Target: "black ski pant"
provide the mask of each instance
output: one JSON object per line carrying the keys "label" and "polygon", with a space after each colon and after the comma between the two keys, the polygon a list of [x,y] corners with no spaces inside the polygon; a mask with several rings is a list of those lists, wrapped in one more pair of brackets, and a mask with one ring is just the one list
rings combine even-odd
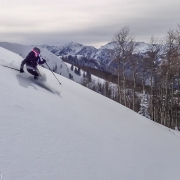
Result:
{"label": "black ski pant", "polygon": [[38,69],[34,69],[30,68],[32,69],[28,68],[27,67],[27,71],[31,74],[35,76],[39,76]]}

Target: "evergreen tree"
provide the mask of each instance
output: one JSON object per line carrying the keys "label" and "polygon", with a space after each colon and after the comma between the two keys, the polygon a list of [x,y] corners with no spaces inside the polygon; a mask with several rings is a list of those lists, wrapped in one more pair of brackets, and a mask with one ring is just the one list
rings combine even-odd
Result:
{"label": "evergreen tree", "polygon": [[83,73],[83,77],[86,77],[85,70]]}
{"label": "evergreen tree", "polygon": [[141,97],[140,110],[141,111],[137,112],[143,116],[145,116],[145,117],[150,119],[150,116],[148,114],[148,108],[149,106],[147,98],[147,93],[146,95],[144,90],[143,93]]}
{"label": "evergreen tree", "polygon": [[86,76],[88,79],[90,83],[92,81],[91,74],[88,70]]}
{"label": "evergreen tree", "polygon": [[74,72],[77,74],[78,70],[79,69],[75,68]]}
{"label": "evergreen tree", "polygon": [[81,71],[79,70],[81,70],[79,66],[78,68],[77,73],[80,77],[81,75]]}

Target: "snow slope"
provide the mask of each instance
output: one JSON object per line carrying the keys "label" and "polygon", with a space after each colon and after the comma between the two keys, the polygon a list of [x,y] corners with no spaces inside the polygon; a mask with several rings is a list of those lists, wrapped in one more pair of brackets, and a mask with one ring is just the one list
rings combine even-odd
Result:
{"label": "snow slope", "polygon": [[[178,132],[169,129],[153,122],[130,110],[123,106],[57,74],[58,79],[63,83],[60,86],[51,72],[46,69],[40,67],[41,73],[48,78],[39,85],[37,81],[34,81],[28,73],[21,74],[17,71],[0,66],[0,70],[1,74],[0,79],[0,172],[2,175],[2,180],[85,180],[179,180],[180,176],[179,172],[180,166],[180,136]],[[22,58],[18,55],[0,47],[1,58],[0,63],[15,65],[21,62]]]}
{"label": "snow slope", "polygon": [[[104,84],[105,82],[105,80],[94,75],[91,75],[91,79],[97,83],[99,83]],[[82,77],[84,75],[82,74],[86,72],[85,71],[81,69],[80,68],[80,73]],[[66,62],[65,63],[69,69],[71,68],[71,64],[70,64]],[[110,84],[116,85],[114,84],[110,82]],[[76,67],[77,68],[75,65],[74,68]],[[72,71],[73,70],[69,71],[72,72]]]}

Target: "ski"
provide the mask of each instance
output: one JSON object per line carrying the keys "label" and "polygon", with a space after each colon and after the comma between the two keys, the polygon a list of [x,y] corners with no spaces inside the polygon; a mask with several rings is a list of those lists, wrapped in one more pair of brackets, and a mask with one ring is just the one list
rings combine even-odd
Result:
{"label": "ski", "polygon": [[17,71],[21,71],[20,70],[15,68],[4,65],[1,66],[3,66]]}

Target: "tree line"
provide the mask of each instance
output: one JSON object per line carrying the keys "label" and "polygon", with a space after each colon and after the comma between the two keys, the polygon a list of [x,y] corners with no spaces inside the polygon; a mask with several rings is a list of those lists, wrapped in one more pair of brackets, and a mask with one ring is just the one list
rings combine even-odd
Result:
{"label": "tree line", "polygon": [[128,27],[124,27],[117,33],[113,36],[114,48],[114,55],[112,61],[116,66],[113,70],[115,75],[118,77],[115,84],[108,81],[104,83],[89,81],[84,77],[82,84],[83,85],[107,97],[112,99],[154,121],[170,128],[177,129],[180,127],[180,25],[177,25],[176,29],[170,30],[166,34],[164,39],[160,40],[152,36],[150,39],[148,51],[143,54],[138,54],[134,53],[136,46],[135,38]]}

